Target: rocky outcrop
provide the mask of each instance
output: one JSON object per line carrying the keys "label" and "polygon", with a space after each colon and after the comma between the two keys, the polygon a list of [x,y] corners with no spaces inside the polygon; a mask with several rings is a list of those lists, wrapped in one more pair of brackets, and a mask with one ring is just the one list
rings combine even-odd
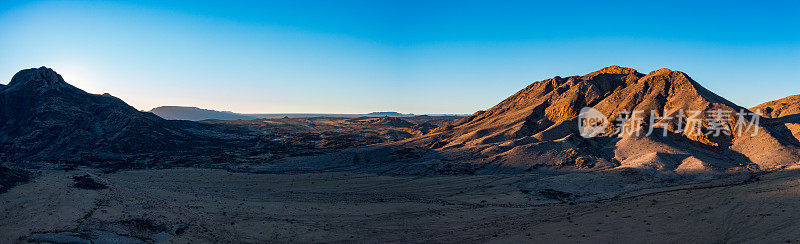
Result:
{"label": "rocky outcrop", "polygon": [[800,95],[794,95],[788,97],[764,103],[756,106],[750,109],[752,111],[756,111],[762,113],[765,118],[765,124],[770,127],[775,131],[791,139],[793,143],[800,146]]}
{"label": "rocky outcrop", "polygon": [[749,110],[756,111],[760,111],[764,117],[769,118],[778,118],[793,115],[800,114],[800,94],[791,96],[776,100],[763,103],[752,108]]}
{"label": "rocky outcrop", "polygon": [[[754,124],[751,112],[707,90],[683,72],[661,68],[646,75],[629,68],[610,66],[583,76],[558,77],[534,83],[486,111],[480,111],[449,126],[440,127],[430,134],[414,140],[414,144],[424,146],[477,163],[532,169],[542,167],[582,169],[604,169],[625,167],[644,168],[670,173],[685,172],[718,172],[756,167],[763,168],[780,167],[798,162],[798,149],[784,133],[776,132],[772,127]],[[604,115],[611,121],[605,132],[595,138],[584,138],[579,135],[577,125],[579,112],[585,107],[592,107]],[[644,111],[635,119],[624,124],[616,124],[614,119],[634,111]],[[703,122],[688,126],[682,115],[699,115]],[[622,134],[614,133],[621,127],[633,128],[640,133]],[[661,125],[653,135],[645,136],[650,123]],[[712,125],[710,115],[721,112],[725,117]],[[708,132],[722,127],[731,134],[722,133],[718,135]],[[737,134],[739,128],[748,130]],[[737,117],[741,111],[744,117]]]}
{"label": "rocky outcrop", "polygon": [[193,132],[191,128],[206,127],[211,125],[166,121],[153,114],[139,111],[119,99],[108,94],[98,95],[87,93],[65,82],[63,78],[51,69],[43,67],[23,70],[14,75],[10,83],[0,91],[0,151],[5,159],[11,161],[75,161],[90,158],[120,159],[132,154],[144,154],[160,151],[181,150],[213,143],[218,139]]}

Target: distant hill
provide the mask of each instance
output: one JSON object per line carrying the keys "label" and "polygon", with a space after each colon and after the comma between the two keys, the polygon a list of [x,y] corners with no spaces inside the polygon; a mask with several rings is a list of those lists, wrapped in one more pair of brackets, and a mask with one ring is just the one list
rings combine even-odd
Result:
{"label": "distant hill", "polygon": [[374,117],[412,117],[416,115],[412,114],[404,114],[397,112],[372,112],[365,114],[333,114],[311,113],[286,113],[282,114],[278,113],[274,114],[244,114],[244,115],[256,118],[270,119],[275,118],[299,118],[322,117],[345,118]]}
{"label": "distant hill", "polygon": [[407,117],[414,116],[414,114],[404,114],[397,112],[372,112],[367,114],[366,115],[366,116],[371,117]]}
{"label": "distant hill", "polygon": [[197,121],[210,119],[223,120],[252,119],[257,118],[255,117],[249,116],[228,111],[221,111],[211,110],[194,107],[172,106],[161,106],[148,111],[160,117],[169,120],[182,120]]}
{"label": "distant hill", "polygon": [[263,114],[244,114],[227,111],[220,111],[204,109],[195,107],[173,106],[161,106],[148,111],[162,118],[170,120],[181,120],[198,121],[212,119],[218,120],[257,119],[292,118],[304,118],[321,117],[344,118],[375,117],[412,117],[416,115],[410,113],[406,114],[395,112],[373,112],[365,114],[336,114],[314,113],[285,113]]}

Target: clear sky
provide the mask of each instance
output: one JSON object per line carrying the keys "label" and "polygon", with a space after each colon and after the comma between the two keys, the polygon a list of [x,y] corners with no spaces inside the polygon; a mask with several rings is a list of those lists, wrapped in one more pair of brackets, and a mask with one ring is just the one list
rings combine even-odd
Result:
{"label": "clear sky", "polygon": [[120,1],[116,2],[70,1],[0,1],[0,76],[6,84],[19,69],[43,66],[52,67],[74,85],[94,94],[108,92],[145,111],[160,105],[182,105],[249,113],[315,112],[322,113],[362,113],[374,111],[397,111],[407,113],[469,113],[490,107],[530,83],[556,76],[580,75],[611,65],[629,66],[645,73],[663,67],[684,71],[706,87],[740,105],[750,107],[758,103],[800,93],[800,1],[560,1],[275,1]]}

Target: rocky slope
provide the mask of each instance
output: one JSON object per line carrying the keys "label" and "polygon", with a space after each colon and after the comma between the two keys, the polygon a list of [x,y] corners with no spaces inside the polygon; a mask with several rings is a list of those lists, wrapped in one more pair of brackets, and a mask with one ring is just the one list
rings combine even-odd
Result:
{"label": "rocky slope", "polygon": [[760,111],[766,119],[765,120],[765,124],[771,127],[775,131],[789,137],[796,144],[800,145],[800,95],[796,95],[764,103],[751,108],[752,111]]}
{"label": "rocky slope", "polygon": [[[414,140],[409,144],[426,146],[448,156],[444,158],[471,162],[482,167],[489,165],[526,169],[548,168],[555,169],[583,169],[600,170],[616,168],[637,168],[671,174],[715,173],[756,168],[766,169],[780,167],[798,162],[798,148],[791,138],[769,126],[755,124],[749,111],[707,90],[683,72],[661,69],[645,75],[629,68],[610,66],[583,76],[558,77],[534,83],[486,111],[480,111],[449,126],[441,127],[429,135]],[[591,107],[605,115],[610,122],[605,132],[594,138],[581,138],[578,129],[578,115],[583,107]],[[631,120],[624,124],[616,125],[614,120],[626,111],[645,111],[638,116],[641,120]],[[660,124],[668,129],[665,137],[663,129],[656,128],[651,135],[646,136],[649,123]],[[692,116],[706,120],[688,127],[687,118]],[[619,134],[612,133],[621,127],[640,132]],[[724,114],[726,118],[715,120],[707,117],[713,114]],[[714,136],[715,128],[730,132]],[[740,112],[746,113],[744,117],[736,116]],[[655,112],[652,122],[650,111]],[[753,128],[759,129],[755,136]],[[741,128],[744,133],[736,133]],[[679,119],[681,114],[687,116]]]}
{"label": "rocky slope", "polygon": [[763,103],[752,108],[749,110],[756,111],[761,111],[763,117],[768,118],[778,118],[791,115],[800,114],[800,95],[795,95],[776,100]]}
{"label": "rocky slope", "polygon": [[0,155],[8,161],[59,161],[120,160],[132,155],[181,150],[189,150],[219,143],[222,129],[212,128],[208,125],[178,121],[166,121],[153,114],[139,111],[119,99],[108,94],[98,95],[88,93],[66,83],[62,77],[51,69],[45,67],[23,70],[14,75],[9,84],[0,90]]}
{"label": "rocky slope", "polygon": [[[278,128],[264,120],[243,121],[257,126],[240,126],[236,123],[200,123],[164,120],[150,113],[140,112],[108,94],[94,96],[68,84],[57,74],[45,67],[20,71],[8,85],[0,88],[0,148],[6,161],[45,160],[125,160],[132,155],[165,154],[171,159],[158,162],[191,162],[204,161],[231,166],[241,162],[271,172],[339,169],[349,169],[398,174],[519,172],[524,170],[573,171],[601,171],[623,169],[635,169],[667,175],[714,174],[752,170],[781,168],[799,162],[798,138],[793,126],[800,125],[792,116],[756,121],[749,111],[707,90],[683,72],[663,69],[644,74],[629,68],[611,66],[582,76],[558,77],[534,83],[491,108],[452,122],[438,124],[425,122],[425,116],[409,117],[420,121],[412,122],[396,118],[364,118],[343,120],[334,127],[347,133],[330,137],[337,141],[353,132],[352,128],[373,128],[379,134],[387,128],[416,136],[403,141],[371,140],[345,147],[379,144],[341,151],[339,144],[324,146],[338,149],[325,153],[314,148],[300,156],[292,145],[268,132]],[[578,131],[578,114],[588,106],[612,122],[595,138],[583,138]],[[318,130],[325,127],[309,121],[288,127],[306,126],[327,138],[332,133]],[[626,123],[616,124],[615,118],[625,115],[626,111],[645,111]],[[727,119],[717,121],[705,116],[714,113],[726,113]],[[698,116],[701,122],[691,125],[689,116]],[[649,124],[660,124],[659,128],[648,134]],[[621,128],[632,133],[616,133]],[[745,112],[747,116],[737,117],[738,112]],[[714,135],[715,130],[729,132]],[[362,140],[352,137],[344,141]]]}

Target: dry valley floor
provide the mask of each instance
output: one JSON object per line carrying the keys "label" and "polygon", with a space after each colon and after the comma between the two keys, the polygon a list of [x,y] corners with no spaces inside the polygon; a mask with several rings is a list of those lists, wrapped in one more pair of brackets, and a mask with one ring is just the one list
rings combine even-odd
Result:
{"label": "dry valley floor", "polygon": [[[183,168],[179,169],[124,171],[106,174],[88,169],[65,171],[41,171],[33,181],[13,188],[0,196],[0,243],[41,241],[81,243],[109,241],[120,243],[273,242],[486,242],[517,243],[521,241],[572,242],[793,242],[800,242],[800,170],[792,169],[761,175],[758,180],[721,187],[691,186],[636,196],[625,196],[607,200],[572,203],[554,201],[519,189],[519,183],[527,176],[511,175],[411,177],[407,176],[385,176],[345,173],[327,173],[287,175],[233,173],[221,170]],[[87,176],[100,187],[74,187],[82,176]]]}

